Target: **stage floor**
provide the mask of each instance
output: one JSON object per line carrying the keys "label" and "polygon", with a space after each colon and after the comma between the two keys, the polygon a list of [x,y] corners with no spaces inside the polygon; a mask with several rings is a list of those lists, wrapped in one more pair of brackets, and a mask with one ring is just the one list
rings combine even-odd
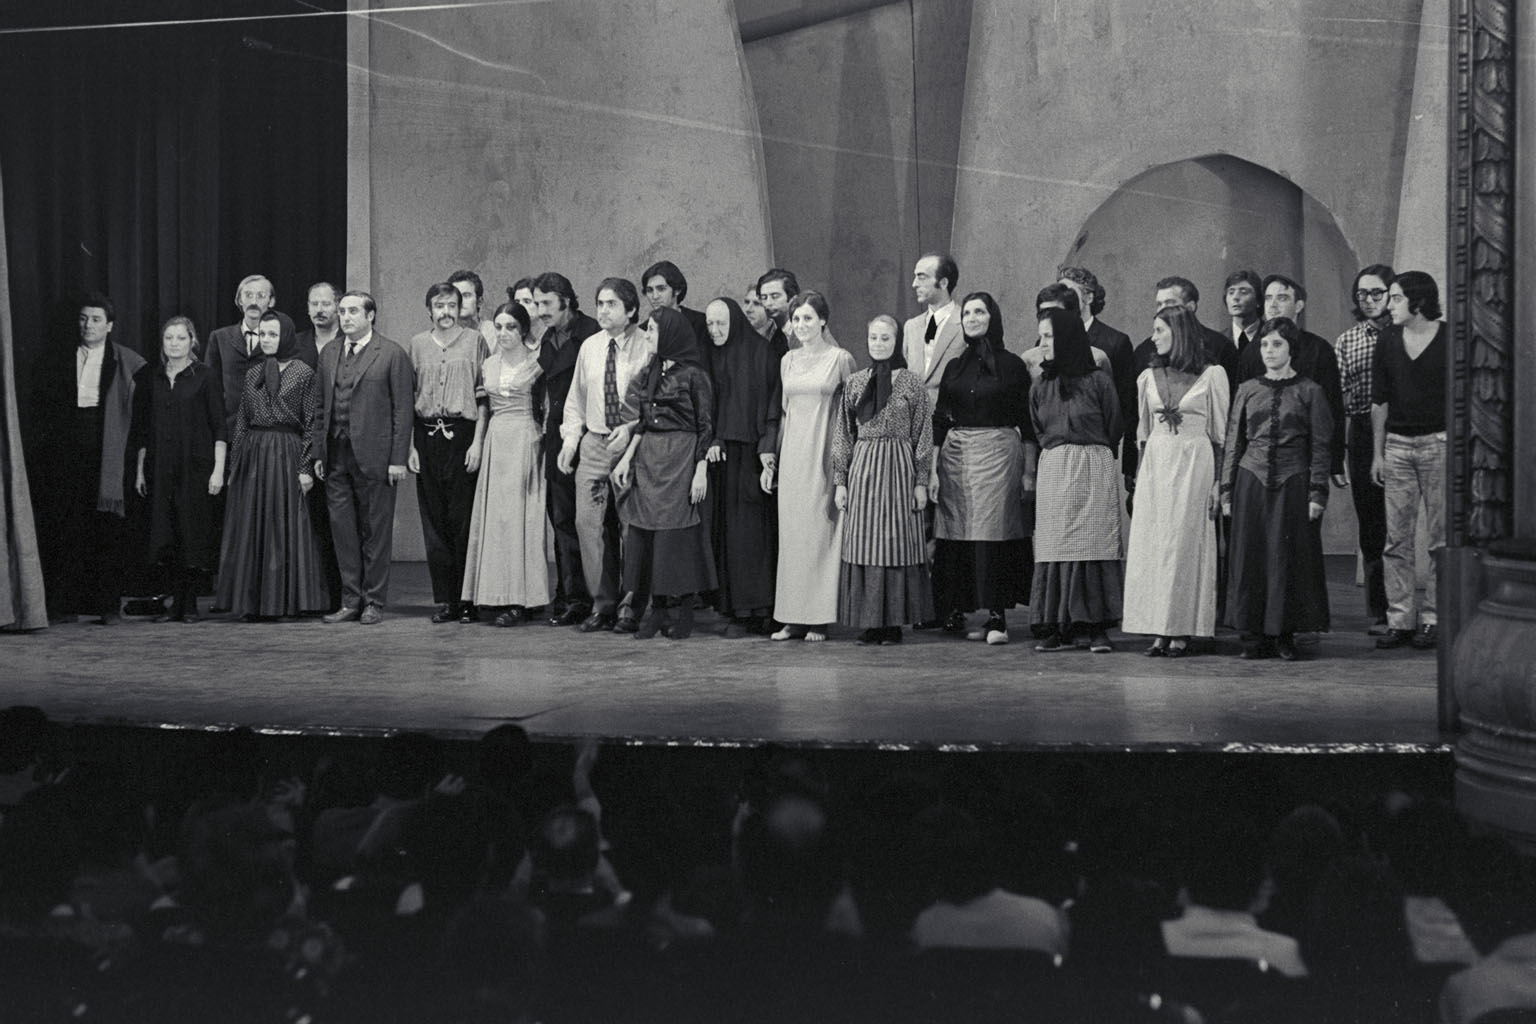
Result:
{"label": "stage floor", "polygon": [[32,703],[59,721],[201,728],[242,724],[273,731],[363,733],[409,728],[456,735],[476,734],[504,721],[520,721],[536,739],[591,735],[646,743],[747,744],[770,740],[798,744],[903,748],[1202,750],[1446,750],[1450,739],[1436,729],[1436,659],[1424,652],[1373,650],[1350,558],[1329,559],[1334,632],[1323,635],[1304,662],[1241,662],[1235,634],[1218,636],[1215,651],[1173,662],[1141,656],[1145,641],[1116,634],[1117,654],[1035,653],[1022,609],[1012,613],[1012,645],[992,648],[946,635],[909,632],[901,647],[859,647],[845,629],[823,644],[722,639],[716,617],[704,614],[693,639],[640,641],[619,634],[584,635],[538,623],[513,628],[430,624],[425,565],[405,562],[394,567],[394,602],[381,626],[205,621],[191,625],[129,619],[108,628],[86,622],[0,637],[0,705]]}

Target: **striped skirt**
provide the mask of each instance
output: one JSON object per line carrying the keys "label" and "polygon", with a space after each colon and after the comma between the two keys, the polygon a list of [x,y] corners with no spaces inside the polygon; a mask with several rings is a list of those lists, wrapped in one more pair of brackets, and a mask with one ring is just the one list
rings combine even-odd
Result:
{"label": "striped skirt", "polygon": [[848,474],[848,499],[842,527],[841,558],[844,563],[868,566],[908,566],[925,564],[925,547],[922,514],[913,508],[916,479],[911,442],[907,439],[880,437],[859,440],[854,447]]}

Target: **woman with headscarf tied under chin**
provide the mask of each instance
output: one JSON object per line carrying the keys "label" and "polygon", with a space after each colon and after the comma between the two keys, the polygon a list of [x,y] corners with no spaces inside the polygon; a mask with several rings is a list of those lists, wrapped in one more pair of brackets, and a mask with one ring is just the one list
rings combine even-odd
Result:
{"label": "woman with headscarf tied under chin", "polygon": [[[1032,559],[1024,499],[1026,489],[1034,490],[1036,437],[1029,416],[1030,381],[1024,361],[1004,348],[1002,313],[990,293],[973,291],[961,303],[961,326],[967,349],[944,369],[933,417],[934,442],[937,447],[934,578],[935,606],[943,617],[943,630],[994,645],[1009,643],[1006,610],[1028,598]],[[982,607],[990,613],[982,627],[966,632],[965,614]]]}
{"label": "woman with headscarf tied under chin", "polygon": [[634,636],[646,640],[660,632],[679,640],[691,635],[698,594],[716,588],[715,565],[700,510],[708,494],[706,453],[713,439],[713,393],[693,328],[681,313],[666,307],[656,309],[643,327],[656,336],[656,353],[630,384],[626,404],[639,412],[627,449],[613,470],[613,479],[621,493],[617,510],[623,525],[623,590],[638,594],[651,593],[651,605]]}
{"label": "woman with headscarf tied under chin", "polygon": [[281,321],[274,310],[263,315],[258,327],[261,358],[248,368],[231,440],[231,466],[216,605],[247,621],[326,611],[328,599],[320,553],[312,531],[307,508],[321,400],[315,371],[296,357],[296,339],[291,324]]}

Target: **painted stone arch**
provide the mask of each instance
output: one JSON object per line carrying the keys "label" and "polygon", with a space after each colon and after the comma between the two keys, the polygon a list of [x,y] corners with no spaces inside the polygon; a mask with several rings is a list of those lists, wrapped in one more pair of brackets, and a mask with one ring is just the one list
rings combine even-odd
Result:
{"label": "painted stone arch", "polygon": [[1213,154],[1161,164],[1146,170],[1116,188],[1084,222],[1063,262],[1091,268],[1108,292],[1104,319],[1139,340],[1149,334],[1155,281],[1174,274],[1193,280],[1201,293],[1201,320],[1219,330],[1227,324],[1221,288],[1228,272],[1246,267],[1260,274],[1283,273],[1303,282],[1309,292],[1303,326],[1333,341],[1352,321],[1347,293],[1358,264],[1356,254],[1325,205],[1276,172],[1232,155]]}

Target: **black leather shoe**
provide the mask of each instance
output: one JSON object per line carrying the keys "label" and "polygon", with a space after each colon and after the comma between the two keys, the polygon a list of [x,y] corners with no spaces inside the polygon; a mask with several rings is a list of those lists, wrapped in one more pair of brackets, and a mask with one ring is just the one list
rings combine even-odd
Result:
{"label": "black leather shoe", "polygon": [[941,628],[944,632],[951,633],[965,633],[965,616],[963,612],[955,611],[949,614],[942,622]]}
{"label": "black leather shoe", "polygon": [[913,624],[911,628],[918,631],[938,630],[943,626],[944,620],[939,618],[935,618]]}
{"label": "black leather shoe", "polygon": [[614,632],[630,634],[635,633],[639,627],[637,620],[631,611],[625,610],[619,614],[614,627]]}
{"label": "black leather shoe", "polygon": [[881,638],[882,630],[878,628],[871,628],[862,631],[856,639],[856,644],[863,646],[868,646],[879,645]]}
{"label": "black leather shoe", "polygon": [[1148,657],[1163,657],[1168,655],[1169,649],[1165,647],[1162,641],[1158,639],[1145,649],[1144,654]]}
{"label": "black leather shoe", "polygon": [[430,621],[434,624],[457,623],[460,614],[457,603],[441,604],[431,617]]}
{"label": "black leather shoe", "polygon": [[608,613],[594,612],[581,622],[579,629],[584,633],[591,633],[601,631],[612,631],[617,621],[615,616]]}
{"label": "black leather shoe", "polygon": [[1275,648],[1276,652],[1281,659],[1288,661],[1295,661],[1298,657],[1298,651],[1294,640],[1287,638],[1282,638],[1276,643]]}
{"label": "black leather shoe", "polygon": [[504,628],[517,626],[524,620],[524,614],[522,610],[514,607],[506,610],[497,615],[493,621],[493,625]]}
{"label": "black leather shoe", "polygon": [[460,613],[458,621],[462,624],[471,624],[480,622],[480,615],[476,605],[469,602],[464,602],[461,606]]}
{"label": "black leather shoe", "polygon": [[550,625],[558,627],[582,625],[591,611],[587,606],[579,605],[570,605],[561,614],[550,619]]}
{"label": "black leather shoe", "polygon": [[1426,624],[1420,626],[1419,630],[1413,635],[1411,643],[1412,647],[1417,650],[1432,650],[1436,648],[1438,640],[1438,631],[1437,624]]}
{"label": "black leather shoe", "polygon": [[1405,629],[1392,629],[1385,635],[1378,638],[1375,643],[1376,649],[1389,650],[1410,646],[1414,638],[1414,631]]}

